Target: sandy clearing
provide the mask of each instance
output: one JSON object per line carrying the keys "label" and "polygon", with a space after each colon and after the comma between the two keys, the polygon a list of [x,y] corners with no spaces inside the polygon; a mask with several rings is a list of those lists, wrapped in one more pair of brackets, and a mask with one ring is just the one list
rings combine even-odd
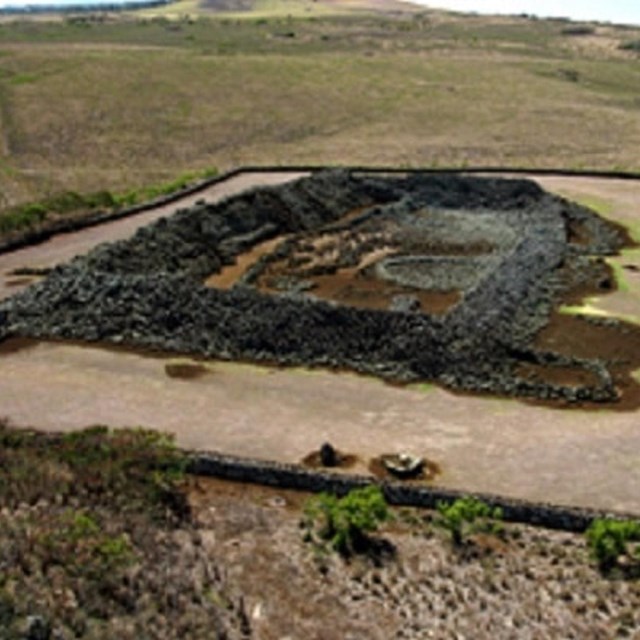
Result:
{"label": "sandy clearing", "polygon": [[219,362],[211,363],[211,373],[184,381],[166,375],[165,366],[172,358],[60,343],[36,342],[25,348],[3,353],[0,359],[0,403],[2,414],[18,425],[28,425],[47,430],[71,430],[98,423],[120,426],[142,425],[175,433],[181,446],[199,449],[214,449],[241,455],[296,463],[327,439],[346,452],[357,454],[362,462],[354,469],[364,473],[368,459],[386,452],[407,450],[425,455],[442,466],[443,472],[436,482],[451,488],[491,492],[524,498],[640,512],[640,431],[635,413],[578,411],[529,406],[517,401],[454,395],[438,388],[422,389],[393,387],[374,379],[343,373],[282,369]]}

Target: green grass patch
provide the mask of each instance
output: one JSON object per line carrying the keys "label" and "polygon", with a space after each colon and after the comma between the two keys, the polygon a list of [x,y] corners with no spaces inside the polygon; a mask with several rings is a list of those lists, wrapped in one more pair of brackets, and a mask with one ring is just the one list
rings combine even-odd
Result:
{"label": "green grass patch", "polygon": [[93,213],[97,211],[105,211],[127,207],[146,202],[181,190],[199,180],[212,177],[217,174],[217,170],[212,167],[202,171],[185,173],[170,181],[156,185],[148,186],[122,193],[114,194],[105,190],[87,194],[81,194],[70,191],[48,197],[39,202],[29,203],[11,208],[0,214],[0,234],[26,230],[43,223],[52,218]]}
{"label": "green grass patch", "polygon": [[611,202],[605,199],[594,196],[581,196],[578,198],[574,198],[577,203],[596,212],[603,217],[609,218],[613,215],[614,206]]}
{"label": "green grass patch", "polygon": [[38,76],[34,74],[20,74],[9,77],[9,83],[13,85],[20,85],[33,83],[38,80]]}
{"label": "green grass patch", "polygon": [[613,313],[595,306],[597,303],[597,299],[588,299],[581,305],[564,305],[559,308],[560,313],[571,315],[584,315],[608,318],[613,318],[633,324],[640,324],[640,315],[636,315]]}
{"label": "green grass patch", "polygon": [[615,259],[607,259],[606,262],[612,269],[617,289],[620,291],[627,293],[631,291],[631,287],[628,280],[626,271],[619,257]]}
{"label": "green grass patch", "polygon": [[437,388],[434,384],[426,383],[418,383],[410,385],[411,389],[418,391],[422,393],[428,393],[433,391]]}
{"label": "green grass patch", "polygon": [[640,54],[640,39],[635,39],[637,40],[632,40],[622,43],[619,47],[621,50],[628,51]]}
{"label": "green grass patch", "polygon": [[132,190],[113,196],[113,204],[116,206],[129,206],[141,203],[177,192],[200,180],[215,177],[218,173],[216,168],[208,168],[199,172],[187,172],[170,181],[156,185],[147,186]]}
{"label": "green grass patch", "polygon": [[587,298],[582,305],[564,305],[559,308],[560,312],[569,315],[589,315],[605,317],[610,317],[612,314],[593,306]]}

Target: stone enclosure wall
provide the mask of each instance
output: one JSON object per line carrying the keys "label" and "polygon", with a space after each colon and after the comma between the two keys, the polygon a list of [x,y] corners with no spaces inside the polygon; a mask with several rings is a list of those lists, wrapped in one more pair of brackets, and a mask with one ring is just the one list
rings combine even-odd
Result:
{"label": "stone enclosure wall", "polygon": [[[104,245],[52,271],[46,279],[0,305],[0,334],[87,340],[131,345],[221,358],[352,369],[400,381],[435,380],[452,387],[548,398],[611,400],[616,394],[603,363],[585,362],[536,353],[531,346],[534,335],[545,324],[554,303],[567,284],[558,275],[560,268],[579,282],[589,255],[613,252],[622,242],[615,229],[586,209],[549,194],[530,181],[435,175],[383,177],[326,171],[284,186],[256,189],[214,205],[201,204],[139,230],[131,239]],[[358,224],[375,219],[376,224],[403,224],[410,231],[424,208],[441,215],[444,235],[459,236],[461,245],[482,241],[494,221],[502,236],[488,240],[493,247],[486,259],[487,268],[467,278],[461,301],[442,317],[413,312],[358,309],[316,299],[311,291],[267,295],[250,286],[247,277],[229,291],[206,288],[202,282],[258,242],[282,236],[304,237],[336,224],[349,212],[362,211]],[[596,374],[599,384],[581,389],[520,380],[515,372],[523,353],[528,360],[585,367]],[[589,243],[580,245],[569,243],[569,226],[577,224],[588,231]],[[457,227],[446,221],[462,220]]]}

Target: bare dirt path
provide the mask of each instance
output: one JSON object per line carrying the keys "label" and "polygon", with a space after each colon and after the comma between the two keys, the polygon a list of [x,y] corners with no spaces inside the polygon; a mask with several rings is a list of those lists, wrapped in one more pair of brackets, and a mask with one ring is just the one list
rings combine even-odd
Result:
{"label": "bare dirt path", "polygon": [[[435,481],[444,486],[568,504],[640,512],[640,431],[637,412],[561,410],[527,405],[516,401],[455,395],[440,389],[397,388],[357,375],[263,368],[249,365],[212,362],[208,371],[189,379],[168,376],[165,367],[172,359],[90,347],[42,342],[15,349],[10,341],[0,354],[0,413],[18,425],[31,425],[41,429],[69,430],[100,422],[114,426],[141,425],[174,432],[181,446],[221,450],[228,453],[295,462],[327,440],[342,450],[361,457],[355,471],[365,472],[368,459],[382,453],[406,450],[425,455],[440,464],[443,472]],[[553,179],[540,180],[550,189],[560,192],[571,191],[574,197],[607,199],[613,217],[625,217],[631,225],[640,222],[640,186],[589,179]],[[85,250],[67,240],[64,247],[68,254]],[[245,175],[241,186],[250,186],[252,176]],[[46,248],[45,255],[56,255]]]}
{"label": "bare dirt path", "polygon": [[273,369],[230,363],[212,363],[210,372],[188,380],[167,376],[164,366],[173,360],[105,349],[43,342],[0,356],[0,407],[13,423],[49,430],[71,430],[98,423],[114,426],[146,426],[175,433],[179,444],[190,448],[219,450],[234,454],[296,463],[327,440],[342,450],[359,456],[361,461],[353,470],[366,473],[368,460],[383,453],[406,450],[427,456],[443,468],[437,483],[452,488],[480,491],[553,502],[640,512],[640,432],[636,413],[561,410],[526,405],[517,401],[454,395],[438,388],[410,389],[391,386],[374,379],[320,371]]}
{"label": "bare dirt path", "polygon": [[69,260],[78,255],[83,254],[102,242],[110,242],[129,237],[139,228],[165,216],[170,215],[178,209],[191,206],[201,198],[211,203],[233,195],[252,187],[280,184],[300,177],[305,174],[287,172],[275,173],[245,173],[237,176],[167,205],[160,206],[141,213],[76,232],[57,235],[43,243],[15,251],[0,255],[0,299],[8,297],[31,282],[29,278],[13,276],[12,272],[23,267],[39,268],[51,267]]}

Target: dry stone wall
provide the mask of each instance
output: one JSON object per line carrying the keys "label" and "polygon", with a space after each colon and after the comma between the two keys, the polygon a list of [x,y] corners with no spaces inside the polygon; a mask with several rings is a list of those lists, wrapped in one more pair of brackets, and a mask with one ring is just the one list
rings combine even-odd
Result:
{"label": "dry stone wall", "polygon": [[[19,335],[107,342],[223,358],[352,369],[401,381],[429,379],[454,387],[549,398],[612,400],[616,395],[604,365],[596,361],[579,362],[531,351],[532,336],[547,321],[552,305],[566,283],[558,278],[558,268],[580,271],[587,255],[613,252],[622,242],[613,228],[588,210],[546,193],[533,182],[444,175],[379,177],[329,170],[287,185],[253,190],[215,205],[201,204],[141,229],[131,239],[104,245],[52,271],[46,279],[0,305],[0,335]],[[202,281],[258,242],[285,235],[312,233],[338,223],[348,213],[361,211],[361,220],[389,220],[412,224],[416,212],[427,207],[436,211],[462,212],[463,225],[454,229],[461,243],[478,241],[494,216],[497,228],[509,230],[503,241],[495,242],[495,265],[464,293],[460,302],[444,317],[411,312],[358,309],[316,299],[312,293],[296,291],[280,295],[264,295],[246,283],[226,291],[206,288]],[[587,367],[596,374],[599,384],[579,389],[520,380],[515,372],[521,358]],[[579,223],[589,230],[590,243],[579,246],[568,243],[568,226]]]}

